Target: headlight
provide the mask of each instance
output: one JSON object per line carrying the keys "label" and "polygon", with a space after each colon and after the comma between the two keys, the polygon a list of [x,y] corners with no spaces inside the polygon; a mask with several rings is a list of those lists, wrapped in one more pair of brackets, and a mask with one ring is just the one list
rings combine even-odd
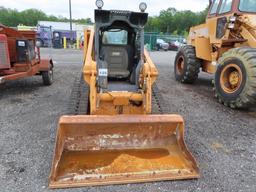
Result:
{"label": "headlight", "polygon": [[104,4],[103,0],[96,0],[96,7],[97,5],[98,9],[103,9],[101,8],[105,5]]}
{"label": "headlight", "polygon": [[236,16],[230,16],[229,19],[228,28],[230,29],[234,29],[235,27],[235,25],[237,18]]}
{"label": "headlight", "polygon": [[145,11],[147,8],[147,4],[145,2],[141,2],[143,3],[140,3],[139,7],[141,11],[141,12],[145,12]]}
{"label": "headlight", "polygon": [[234,29],[235,28],[235,24],[233,23],[229,23],[228,26],[229,29]]}
{"label": "headlight", "polygon": [[235,22],[236,21],[236,17],[235,16],[231,16],[229,19],[230,22]]}

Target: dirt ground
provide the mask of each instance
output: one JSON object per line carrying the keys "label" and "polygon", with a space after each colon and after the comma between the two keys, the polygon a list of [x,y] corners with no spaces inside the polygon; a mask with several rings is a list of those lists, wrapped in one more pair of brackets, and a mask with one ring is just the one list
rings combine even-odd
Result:
{"label": "dirt ground", "polygon": [[[182,192],[232,192],[252,192],[256,191],[256,110],[240,111],[230,109],[216,102],[213,97],[211,81],[212,76],[201,74],[199,80],[193,85],[182,85],[174,80],[173,63],[176,52],[152,52],[151,56],[158,68],[160,73],[157,83],[168,105],[169,113],[177,113],[182,115],[186,122],[186,141],[187,145],[198,161],[201,173],[201,178],[197,180],[158,182],[153,183],[81,188],[76,189],[56,190],[61,191],[96,192],[100,191],[119,192],[140,192],[144,191],[161,192],[169,192],[173,191]],[[18,191],[31,192],[48,191],[48,179],[53,153],[58,118],[66,112],[66,107],[74,80],[80,73],[82,65],[82,52],[71,50],[42,50],[44,56],[52,55],[55,62],[55,82],[51,87],[42,86],[42,80],[40,76],[6,83],[0,87],[0,191],[7,192]]]}

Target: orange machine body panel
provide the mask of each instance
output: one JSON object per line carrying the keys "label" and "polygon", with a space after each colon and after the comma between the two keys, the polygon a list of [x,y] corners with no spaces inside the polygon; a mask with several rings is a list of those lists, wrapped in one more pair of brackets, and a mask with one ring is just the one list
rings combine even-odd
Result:
{"label": "orange machine body panel", "polygon": [[[31,76],[38,74],[43,71],[48,71],[53,64],[51,60],[47,59],[41,59],[40,54],[40,49],[35,47],[36,31],[18,31],[14,29],[1,25],[0,26],[0,57],[1,55],[0,62],[0,83],[2,83],[9,80],[13,80],[26,77]],[[33,53],[32,56],[28,57],[22,61],[19,60],[18,51],[18,41],[26,42],[30,44],[30,48]],[[29,53],[25,52],[25,57]]]}
{"label": "orange machine body panel", "polygon": [[8,46],[7,36],[2,34],[0,34],[0,70],[3,69],[9,69],[11,67],[10,64],[10,60]]}

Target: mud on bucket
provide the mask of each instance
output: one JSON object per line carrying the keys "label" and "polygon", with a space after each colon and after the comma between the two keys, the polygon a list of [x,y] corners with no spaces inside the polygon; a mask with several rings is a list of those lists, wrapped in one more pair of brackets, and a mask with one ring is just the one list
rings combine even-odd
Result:
{"label": "mud on bucket", "polygon": [[184,140],[184,125],[183,118],[178,115],[123,115],[119,116],[64,116],[60,118],[57,134],[56,145],[50,178],[50,188],[58,188],[116,184],[145,182],[165,180],[190,179],[199,177],[199,171],[195,160],[186,147]]}

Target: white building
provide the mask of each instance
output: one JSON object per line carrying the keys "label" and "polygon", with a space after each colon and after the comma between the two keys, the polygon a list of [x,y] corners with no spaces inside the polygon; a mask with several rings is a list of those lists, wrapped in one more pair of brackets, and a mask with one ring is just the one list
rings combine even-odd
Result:
{"label": "white building", "polygon": [[[61,22],[45,21],[38,21],[38,24],[42,26],[49,26],[47,27],[51,26],[53,31],[56,30],[70,30],[70,23],[68,22]],[[84,32],[84,30],[89,28],[93,28],[93,25],[81,25],[83,24],[72,23],[72,30],[77,32],[77,36],[79,37],[83,36]]]}

